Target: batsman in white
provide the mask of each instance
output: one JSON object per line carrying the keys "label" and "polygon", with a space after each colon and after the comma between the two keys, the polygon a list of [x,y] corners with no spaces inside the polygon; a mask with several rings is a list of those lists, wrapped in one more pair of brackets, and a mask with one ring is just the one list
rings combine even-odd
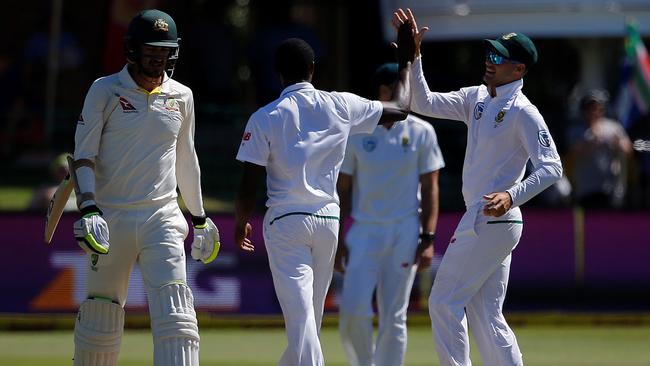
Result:
{"label": "batsman in white", "polygon": [[200,169],[194,147],[194,104],[191,90],[171,78],[178,55],[179,48],[176,24],[168,14],[157,10],[146,10],[137,14],[130,23],[125,40],[126,66],[118,73],[97,79],[90,87],[76,128],[73,172],[75,176],[77,200],[83,218],[74,223],[74,233],[79,243],[88,253],[88,297],[80,306],[75,327],[74,365],[116,365],[123,331],[125,306],[129,278],[135,262],[139,264],[146,287],[148,297],[154,348],[154,364],[160,366],[199,365],[199,337],[192,293],[186,282],[184,239],[188,233],[188,225],[177,203],[177,186],[191,214],[194,227],[193,258],[208,263],[216,256],[219,246],[219,235],[216,226],[204,214],[200,182]]}
{"label": "batsman in white", "polygon": [[324,361],[319,336],[325,297],[331,280],[339,227],[339,203],[336,191],[336,183],[349,134],[369,133],[380,123],[390,123],[405,119],[408,113],[402,106],[408,104],[407,95],[402,92],[408,89],[406,64],[402,64],[402,71],[395,96],[391,102],[370,101],[350,93],[326,92],[314,88],[311,82],[314,71],[314,52],[306,42],[293,37],[282,42],[277,49],[275,56],[275,68],[285,89],[277,100],[261,108],[249,118],[236,159],[244,162],[244,171],[236,201],[236,218],[235,241],[243,251],[254,251],[254,246],[250,239],[252,228],[248,222],[254,209],[256,188],[267,171],[267,211],[264,219],[263,234],[276,293],[284,315],[288,344],[278,365],[323,365]]}
{"label": "batsman in white", "polygon": [[[401,27],[404,22],[412,23],[415,46],[414,62],[411,68],[412,110],[427,116],[462,121],[468,126],[468,137],[463,170],[463,193],[466,211],[456,229],[436,275],[429,300],[429,308],[436,347],[441,365],[471,365],[468,334],[468,322],[485,366],[523,365],[522,357],[515,335],[506,322],[502,311],[509,275],[511,255],[521,236],[523,221],[520,206],[562,177],[562,166],[554,143],[541,114],[522,92],[523,78],[538,58],[537,48],[529,38],[519,33],[508,33],[495,40],[485,40],[485,62],[484,85],[468,87],[450,93],[439,93],[430,91],[423,74],[420,46],[426,27],[419,30],[412,12],[399,9],[393,16],[394,27]],[[535,168],[523,181],[526,162],[530,159]]]}
{"label": "batsman in white", "polygon": [[[336,187],[340,200],[342,222],[351,212],[354,222],[345,239],[340,235],[334,269],[344,273],[343,287],[340,304],[339,332],[350,364],[356,366],[394,366],[403,364],[407,341],[406,321],[410,295],[417,268],[424,269],[431,264],[438,213],[438,174],[444,163],[435,132],[430,124],[410,114],[407,119],[399,123],[382,125],[369,134],[358,134],[350,137]],[[398,64],[390,63],[381,66],[375,73],[373,82],[379,101],[390,100],[398,77]],[[379,326],[376,342],[373,342],[373,294],[376,290]]]}

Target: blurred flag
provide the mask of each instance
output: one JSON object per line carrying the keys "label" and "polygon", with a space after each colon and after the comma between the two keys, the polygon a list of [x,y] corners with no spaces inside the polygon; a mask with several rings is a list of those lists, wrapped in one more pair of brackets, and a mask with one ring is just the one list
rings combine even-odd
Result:
{"label": "blurred flag", "polygon": [[630,127],[635,120],[644,115],[648,114],[650,107],[650,58],[645,47],[635,24],[631,22],[627,22],[626,27],[625,50],[625,57],[621,74],[619,95],[616,103],[618,118],[626,129]]}

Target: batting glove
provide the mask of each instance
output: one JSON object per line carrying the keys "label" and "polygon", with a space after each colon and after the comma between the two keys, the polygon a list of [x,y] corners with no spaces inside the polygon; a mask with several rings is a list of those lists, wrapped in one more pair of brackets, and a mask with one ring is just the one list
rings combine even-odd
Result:
{"label": "batting glove", "polygon": [[205,264],[212,262],[218,255],[220,247],[220,239],[219,230],[209,217],[192,217],[194,239],[192,244],[191,253],[192,258]]}
{"label": "batting glove", "polygon": [[82,211],[82,218],[74,223],[73,229],[75,238],[80,247],[90,254],[94,253],[101,254],[107,254],[109,251],[109,232],[107,223],[101,216],[101,210],[94,205],[84,208]]}

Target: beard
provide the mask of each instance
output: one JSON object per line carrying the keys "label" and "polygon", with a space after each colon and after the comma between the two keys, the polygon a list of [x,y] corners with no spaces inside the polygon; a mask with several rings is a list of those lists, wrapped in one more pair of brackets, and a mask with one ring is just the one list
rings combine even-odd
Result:
{"label": "beard", "polygon": [[164,67],[148,67],[141,65],[140,68],[141,73],[145,76],[151,78],[157,78],[163,76],[165,69]]}

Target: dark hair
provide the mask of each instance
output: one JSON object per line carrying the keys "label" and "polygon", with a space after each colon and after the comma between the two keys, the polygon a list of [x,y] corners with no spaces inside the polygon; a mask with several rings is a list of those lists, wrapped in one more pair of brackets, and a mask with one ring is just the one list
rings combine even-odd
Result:
{"label": "dark hair", "polygon": [[583,96],[580,101],[580,109],[584,111],[593,104],[600,104],[604,106],[608,103],[609,99],[609,94],[607,91],[600,89],[589,89]]}
{"label": "dark hair", "polygon": [[310,45],[302,39],[296,38],[291,38],[283,41],[276,50],[275,55],[275,70],[287,81],[300,81],[309,79],[310,68],[314,61],[314,52]]}

